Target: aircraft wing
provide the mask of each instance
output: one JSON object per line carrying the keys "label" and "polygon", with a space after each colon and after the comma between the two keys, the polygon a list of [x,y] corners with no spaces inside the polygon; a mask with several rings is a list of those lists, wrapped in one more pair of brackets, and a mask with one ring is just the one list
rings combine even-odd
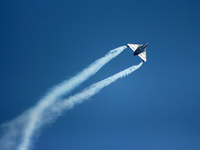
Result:
{"label": "aircraft wing", "polygon": [[140,44],[127,44],[134,52],[139,46],[143,46]]}
{"label": "aircraft wing", "polygon": [[146,62],[147,61],[146,54],[146,47],[143,52],[137,55],[142,59],[142,60]]}

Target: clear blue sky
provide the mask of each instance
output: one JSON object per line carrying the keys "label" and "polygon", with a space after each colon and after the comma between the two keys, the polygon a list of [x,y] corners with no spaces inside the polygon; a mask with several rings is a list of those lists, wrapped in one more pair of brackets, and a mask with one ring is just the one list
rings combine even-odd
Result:
{"label": "clear blue sky", "polygon": [[[110,50],[128,43],[151,43],[147,49],[147,62],[138,70],[126,78],[119,80],[103,90],[88,101],[70,110],[53,124],[46,126],[35,144],[35,150],[53,150],[57,149],[80,150],[84,149],[91,150],[113,149],[118,150],[132,149],[143,150],[153,150],[157,149],[168,150],[191,150],[200,150],[200,69],[200,48],[200,0],[153,0],[149,1],[141,0],[104,0],[98,1],[90,0],[64,1],[48,0],[38,1],[28,0],[8,1],[0,1],[0,100],[0,124],[16,117],[32,106],[53,86],[74,75],[98,58],[103,56]],[[74,93],[95,82],[110,76],[132,65],[140,63],[142,59],[133,56],[131,49],[126,49],[124,52],[104,67],[93,77],[78,88]]]}

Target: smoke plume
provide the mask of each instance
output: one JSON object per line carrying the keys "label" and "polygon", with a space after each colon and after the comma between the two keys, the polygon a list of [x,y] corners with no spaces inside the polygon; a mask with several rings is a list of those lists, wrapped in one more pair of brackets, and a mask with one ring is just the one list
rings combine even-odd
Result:
{"label": "smoke plume", "polygon": [[78,74],[70,79],[63,82],[55,87],[44,96],[35,106],[31,108],[15,119],[1,126],[5,129],[3,136],[0,139],[0,148],[7,150],[16,149],[16,148],[19,142],[20,143],[17,149],[20,150],[26,150],[30,147],[33,134],[34,134],[36,129],[42,125],[40,125],[42,117],[44,111],[62,97],[70,92],[86,80],[93,75],[102,67],[112,59],[119,55],[123,50],[127,48],[126,46],[123,46],[112,50],[103,57],[97,60],[88,67]]}

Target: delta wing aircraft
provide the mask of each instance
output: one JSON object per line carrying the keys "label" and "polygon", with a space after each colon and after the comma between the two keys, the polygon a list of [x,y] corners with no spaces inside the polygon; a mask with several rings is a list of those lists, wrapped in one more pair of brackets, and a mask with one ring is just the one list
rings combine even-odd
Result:
{"label": "delta wing aircraft", "polygon": [[129,48],[130,47],[134,52],[133,56],[134,55],[138,55],[145,63],[147,61],[146,54],[146,47],[151,43],[144,43],[146,44],[141,45],[143,44],[127,44]]}

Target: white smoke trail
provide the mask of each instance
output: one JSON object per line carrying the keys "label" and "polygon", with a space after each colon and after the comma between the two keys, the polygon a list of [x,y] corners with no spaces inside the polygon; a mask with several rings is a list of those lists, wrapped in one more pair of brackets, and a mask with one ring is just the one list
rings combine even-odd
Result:
{"label": "white smoke trail", "polygon": [[52,122],[59,116],[63,114],[64,111],[73,108],[75,104],[80,104],[84,101],[88,99],[97,93],[102,89],[107,86],[116,81],[117,79],[122,78],[128,75],[136,70],[140,68],[143,63],[144,62],[139,63],[141,64],[135,65],[120,72],[114,75],[92,85],[85,89],[81,92],[72,96],[65,100],[61,101],[58,102],[53,105],[52,106],[50,109],[45,112],[46,115],[41,124],[43,124],[43,125],[47,123]]}
{"label": "white smoke trail", "polygon": [[[16,143],[20,140],[15,138],[18,138],[21,134],[22,136],[22,141],[18,148],[18,150],[27,150],[29,147],[31,143],[31,139],[35,130],[39,127],[43,112],[56,101],[63,96],[67,94],[86,80],[91,76],[95,74],[98,70],[112,59],[118,55],[125,49],[128,47],[124,46],[112,50],[103,57],[97,60],[77,75],[68,80],[65,81],[55,87],[31,109],[24,113],[16,119],[15,119],[9,123],[5,124],[9,130],[0,140],[1,147],[2,147],[6,150],[15,149]],[[18,131],[19,129],[22,130],[23,131]],[[23,126],[21,128],[19,126]]]}

